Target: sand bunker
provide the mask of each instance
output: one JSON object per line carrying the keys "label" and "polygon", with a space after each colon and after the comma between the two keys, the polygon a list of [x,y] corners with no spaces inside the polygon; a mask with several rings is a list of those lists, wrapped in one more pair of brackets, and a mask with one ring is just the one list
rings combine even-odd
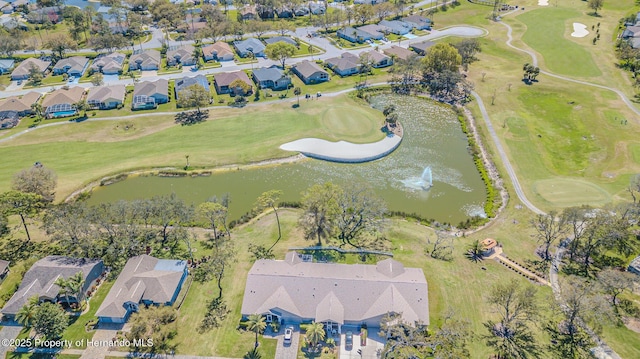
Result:
{"label": "sand bunker", "polygon": [[574,31],[571,34],[572,38],[573,37],[581,38],[586,36],[590,33],[587,30],[587,26],[581,23],[573,23],[573,27]]}
{"label": "sand bunker", "polygon": [[384,157],[394,151],[400,144],[402,137],[391,135],[377,142],[365,144],[356,144],[344,141],[332,142],[321,139],[313,138],[305,138],[301,139],[281,145],[280,148],[287,151],[294,151],[299,152],[308,157],[337,162],[357,163],[370,161]]}
{"label": "sand bunker", "polygon": [[538,5],[541,6],[547,6],[549,5],[549,1],[547,0],[538,0]]}

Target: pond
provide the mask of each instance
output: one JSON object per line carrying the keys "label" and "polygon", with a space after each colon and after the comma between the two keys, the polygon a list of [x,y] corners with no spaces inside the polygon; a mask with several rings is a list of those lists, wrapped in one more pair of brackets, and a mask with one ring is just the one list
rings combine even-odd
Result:
{"label": "pond", "polygon": [[[299,201],[301,192],[313,184],[329,181],[342,185],[370,186],[386,203],[389,210],[413,213],[442,222],[456,224],[472,216],[484,216],[485,187],[468,150],[468,143],[455,114],[450,108],[427,100],[413,97],[390,95],[379,95],[371,99],[372,106],[380,110],[389,104],[394,104],[400,121],[404,129],[403,141],[398,149],[388,156],[376,161],[359,164],[345,164],[314,160],[308,160],[296,163],[222,172],[206,177],[172,177],[138,176],[107,186],[95,189],[88,203],[93,204],[124,199],[148,198],[155,195],[175,193],[186,201],[199,203],[213,196],[220,196],[229,193],[231,198],[230,217],[235,219],[251,209],[257,196],[270,189],[279,189],[283,191],[282,201]],[[432,186],[426,189],[429,175],[430,171]]]}

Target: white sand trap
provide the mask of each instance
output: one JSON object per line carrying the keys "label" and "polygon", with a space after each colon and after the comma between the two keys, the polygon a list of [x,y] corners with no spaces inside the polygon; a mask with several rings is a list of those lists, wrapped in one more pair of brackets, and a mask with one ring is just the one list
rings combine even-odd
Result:
{"label": "white sand trap", "polygon": [[538,0],[538,5],[541,6],[547,6],[549,5],[549,1],[547,0]]}
{"label": "white sand trap", "polygon": [[573,23],[573,27],[574,31],[571,34],[572,37],[581,38],[586,36],[590,33],[587,30],[587,26],[581,23]]}
{"label": "white sand trap", "polygon": [[305,138],[284,144],[279,147],[284,150],[300,152],[309,157],[337,162],[347,162],[354,163],[370,161],[384,157],[395,150],[399,145],[402,139],[400,136],[388,136],[378,142],[366,144],[356,144],[344,141],[332,142],[321,139],[313,138]]}

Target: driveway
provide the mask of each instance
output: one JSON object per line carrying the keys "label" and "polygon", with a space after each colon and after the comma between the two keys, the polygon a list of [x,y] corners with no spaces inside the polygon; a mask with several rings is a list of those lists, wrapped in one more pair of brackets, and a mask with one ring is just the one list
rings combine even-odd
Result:
{"label": "driveway", "polygon": [[299,328],[295,327],[294,328],[291,345],[284,346],[284,329],[281,329],[281,334],[277,334],[277,342],[278,340],[275,356],[275,358],[282,359],[296,359],[299,345],[299,341],[300,335]]}
{"label": "driveway", "polygon": [[[15,339],[21,331],[23,327],[18,325],[14,325],[11,323],[2,322],[3,326],[0,329],[0,341],[9,340]],[[6,353],[11,350],[11,346],[4,346],[0,344],[0,358],[5,358]]]}
{"label": "driveway", "polygon": [[341,334],[340,341],[340,350],[339,359],[378,359],[381,357],[377,354],[384,348],[384,340],[378,336],[379,335],[371,330],[368,336],[366,346],[360,346],[360,335],[354,331],[353,338],[353,347],[351,350],[347,350],[345,346],[345,333]]}

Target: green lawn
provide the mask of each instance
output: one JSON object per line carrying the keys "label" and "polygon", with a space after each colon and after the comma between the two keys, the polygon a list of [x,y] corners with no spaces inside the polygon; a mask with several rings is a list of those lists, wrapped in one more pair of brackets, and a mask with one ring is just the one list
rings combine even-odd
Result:
{"label": "green lawn", "polygon": [[[277,157],[284,157],[292,155],[277,148],[280,144],[304,137],[317,137],[335,141],[371,142],[381,139],[383,134],[377,130],[382,122],[382,113],[357,103],[345,96],[334,98],[323,98],[305,103],[298,109],[291,109],[291,103],[275,104],[269,107],[223,108],[210,110],[210,121],[194,126],[178,126],[173,124],[173,116],[150,113],[143,117],[116,121],[91,121],[39,129],[0,145],[0,153],[14,153],[19,150],[22,156],[8,156],[3,163],[4,170],[0,173],[0,188],[8,189],[13,174],[32,163],[40,161],[56,171],[58,175],[58,195],[64,196],[86,183],[103,176],[131,169],[182,165],[185,150],[191,155],[193,165],[199,167],[209,167],[233,163],[240,164]],[[332,107],[344,108],[359,119],[352,121],[350,127],[344,126],[339,129],[328,128],[322,121],[323,115]]]}
{"label": "green lawn", "polygon": [[569,35],[573,30],[572,22],[582,14],[576,9],[549,7],[529,11],[516,17],[528,27],[522,38],[525,43],[541,54],[547,67],[553,72],[564,75],[582,77],[589,77],[600,76],[601,72],[590,53],[581,45],[570,39]]}
{"label": "green lawn", "polygon": [[[49,354],[22,353],[21,353],[10,352],[6,354],[6,359],[65,359],[78,359],[82,356],[73,354],[57,354],[53,356]],[[122,358],[117,358],[120,359]]]}
{"label": "green lawn", "polygon": [[81,340],[85,345],[76,348],[86,348],[86,342],[93,337],[94,331],[87,331],[84,326],[90,321],[98,319],[95,314],[105,298],[112,286],[114,282],[103,282],[100,286],[89,302],[90,307],[88,311],[79,317],[74,317],[71,323],[64,333],[62,339],[69,340],[73,343],[75,348],[75,342]]}

